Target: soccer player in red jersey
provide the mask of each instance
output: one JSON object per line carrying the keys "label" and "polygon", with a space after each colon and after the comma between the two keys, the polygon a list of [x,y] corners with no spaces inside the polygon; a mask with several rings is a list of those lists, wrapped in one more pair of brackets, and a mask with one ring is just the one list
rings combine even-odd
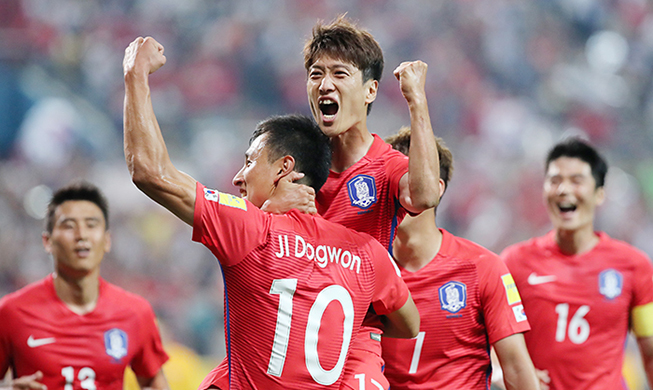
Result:
{"label": "soccer player in red jersey", "polygon": [[[494,347],[503,368],[507,389],[538,390],[538,381],[522,335],[529,328],[518,291],[506,266],[496,254],[476,244],[438,228],[435,222],[436,207],[425,211],[417,216],[407,216],[399,226],[394,244],[394,256],[421,316],[420,331],[417,338],[409,340],[382,338],[383,358],[386,364],[385,374],[393,390],[406,389],[489,389],[491,376],[490,346]],[[441,140],[437,138],[440,170],[440,197],[444,193],[453,172],[453,155]],[[396,149],[407,155],[411,136],[410,129],[405,128],[386,140]]]}
{"label": "soccer player in red jersey", "polygon": [[134,182],[142,191],[193,227],[193,239],[206,245],[220,262],[225,280],[225,312],[229,375],[225,384],[223,376],[205,381],[209,388],[301,388],[306,389],[339,388],[350,343],[357,331],[369,306],[385,316],[390,334],[399,337],[415,337],[419,324],[419,316],[406,286],[384,248],[373,238],[318,217],[296,211],[281,215],[265,213],[259,209],[281,180],[292,180],[296,171],[305,174],[301,180],[318,189],[326,179],[330,163],[330,149],[326,137],[310,119],[297,116],[275,117],[259,124],[246,155],[245,165],[234,179],[242,198],[209,189],[175,168],[170,160],[153,110],[147,77],[165,63],[162,46],[151,38],[137,38],[126,50],[124,62],[125,82],[125,156]]}
{"label": "soccer player in red jersey", "polygon": [[161,367],[168,358],[163,349],[153,310],[146,300],[105,281],[99,275],[101,261],[111,245],[108,221],[108,203],[98,188],[88,183],[80,182],[62,188],[55,192],[48,207],[46,230],[42,238],[45,249],[53,257],[54,273],[0,299],[0,372],[4,375],[10,367],[14,380],[5,387],[11,389],[105,389],[122,390],[125,367],[130,366],[135,373],[141,388],[169,389]]}
{"label": "soccer player in red jersey", "polygon": [[[371,234],[391,253],[396,228],[408,211],[415,214],[438,205],[438,155],[430,120],[425,90],[427,65],[421,61],[404,62],[393,71],[408,105],[413,133],[409,158],[393,149],[378,136],[370,132],[367,126],[367,116],[376,97],[384,63],[382,50],[371,34],[342,16],[329,24],[318,23],[304,49],[304,60],[307,73],[307,94],[313,116],[324,133],[329,137],[332,148],[331,170],[326,183],[316,195],[317,211],[325,218],[356,230]],[[353,342],[344,387],[354,389],[385,389],[389,386],[382,372],[383,364],[380,341],[383,327],[379,316],[369,313],[360,334]],[[304,208],[302,203],[284,204],[283,200],[291,199],[299,193],[298,186],[282,185],[282,199],[277,202],[276,195],[264,206],[269,211],[284,211],[293,208]]]}
{"label": "soccer player in red jersey", "polygon": [[594,230],[595,208],[604,202],[604,184],[608,164],[591,145],[581,139],[571,138],[554,145],[547,157],[543,193],[553,230],[547,234],[509,247],[501,254],[512,274],[523,298],[525,310],[529,317],[532,330],[525,335],[526,344],[545,389],[606,390],[627,388],[621,374],[627,333],[631,329],[637,338],[649,383],[653,384],[653,268],[648,257],[634,247]]}

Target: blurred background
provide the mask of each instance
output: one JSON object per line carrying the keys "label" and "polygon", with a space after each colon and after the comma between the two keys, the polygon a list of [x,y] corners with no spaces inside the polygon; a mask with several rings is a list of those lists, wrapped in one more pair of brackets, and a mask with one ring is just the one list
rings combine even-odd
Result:
{"label": "blurred background", "polygon": [[[164,45],[168,63],[150,78],[155,109],[174,164],[210,187],[232,191],[231,179],[241,166],[248,139],[257,122],[273,114],[308,113],[302,47],[317,19],[330,21],[343,11],[373,34],[384,50],[386,64],[378,98],[368,120],[370,130],[384,137],[409,124],[408,110],[391,71],[402,61],[420,59],[429,64],[427,91],[433,128],[454,153],[455,174],[438,212],[438,225],[498,252],[508,245],[551,229],[541,197],[544,156],[551,145],[567,135],[584,135],[605,154],[610,164],[606,203],[599,209],[598,228],[653,255],[653,4],[645,0],[342,0],[338,1],[296,0],[1,0],[0,9],[0,297],[52,272],[52,265],[41,244],[44,210],[52,190],[78,177],[98,184],[109,198],[113,249],[103,262],[102,277],[149,299],[161,321],[168,346],[203,363],[194,366],[209,367],[224,356],[222,282],[217,262],[203,246],[191,242],[191,230],[138,191],[129,178],[122,152],[123,51],[136,36],[153,36]],[[645,388],[637,355],[628,355],[628,379],[635,390]]]}

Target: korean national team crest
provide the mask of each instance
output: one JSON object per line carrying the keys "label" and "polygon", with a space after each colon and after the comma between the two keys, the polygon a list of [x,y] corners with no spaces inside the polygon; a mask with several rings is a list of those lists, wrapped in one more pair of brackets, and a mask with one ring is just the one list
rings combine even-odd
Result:
{"label": "korean national team crest", "polygon": [[451,313],[456,313],[466,306],[466,285],[460,282],[450,281],[439,288],[438,292],[442,310],[445,310]]}
{"label": "korean national team crest", "polygon": [[128,349],[128,338],[127,334],[123,330],[116,328],[112,328],[104,333],[105,350],[108,355],[116,360],[120,360],[122,358],[127,355]]}
{"label": "korean national team crest", "polygon": [[603,271],[599,275],[599,292],[603,295],[608,299],[613,299],[621,295],[623,287],[623,277],[621,273],[613,269],[608,269]]}
{"label": "korean national team crest", "polygon": [[377,202],[377,198],[375,181],[373,177],[366,175],[358,175],[347,182],[348,192],[352,206],[358,207],[362,209],[367,209],[373,204]]}

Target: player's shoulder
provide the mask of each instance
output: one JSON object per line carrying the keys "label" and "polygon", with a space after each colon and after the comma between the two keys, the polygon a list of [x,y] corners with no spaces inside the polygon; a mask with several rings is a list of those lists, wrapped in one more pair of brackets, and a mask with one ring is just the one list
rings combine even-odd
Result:
{"label": "player's shoulder", "polygon": [[31,283],[19,289],[0,298],[0,310],[5,310],[13,308],[13,307],[28,304],[28,305],[32,302],[41,302],[49,296],[47,289],[47,283],[51,276],[47,277]]}
{"label": "player's shoulder", "polygon": [[122,309],[142,312],[144,311],[148,312],[152,309],[150,303],[143,297],[135,293],[129,291],[119,286],[100,278],[101,288],[101,293],[104,299],[112,302],[117,305]]}
{"label": "player's shoulder", "polygon": [[499,256],[497,254],[481,245],[465,238],[453,235],[444,229],[440,229],[443,234],[443,242],[450,241],[446,246],[458,257],[463,257],[473,261],[480,261],[488,259],[495,260],[499,260]]}
{"label": "player's shoulder", "polygon": [[505,261],[511,260],[512,261],[520,259],[524,259],[524,256],[530,256],[542,253],[548,245],[552,242],[550,237],[551,233],[548,234],[531,238],[508,246],[500,253],[500,257]]}
{"label": "player's shoulder", "polygon": [[646,253],[638,248],[622,240],[611,237],[606,233],[602,232],[596,232],[600,239],[601,246],[606,250],[619,254],[619,257],[624,259],[625,261],[629,261],[637,263],[642,262],[650,263],[651,261]]}

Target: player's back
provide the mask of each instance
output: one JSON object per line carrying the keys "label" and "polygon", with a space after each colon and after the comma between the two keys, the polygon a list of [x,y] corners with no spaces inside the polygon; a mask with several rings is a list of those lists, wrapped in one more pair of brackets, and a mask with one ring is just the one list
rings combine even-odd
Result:
{"label": "player's back", "polygon": [[[399,309],[408,299],[408,290],[400,291],[385,288],[378,280],[393,277],[401,281],[386,252],[373,238],[328,221],[294,211],[282,216],[264,213],[248,204],[247,211],[247,222],[241,226],[242,211],[224,206],[216,214],[220,220],[216,223],[195,224],[195,239],[206,244],[221,261],[226,285],[226,331],[229,359],[231,389],[317,388],[338,388],[352,336],[357,332],[371,302],[380,313],[387,313]],[[242,233],[240,243],[247,242],[251,249],[242,248],[238,242],[228,243],[228,239],[198,239],[198,235],[213,237],[220,234],[217,230],[232,230],[224,225],[232,223],[234,230],[255,230],[254,235],[262,238],[251,241]],[[205,208],[201,200],[197,208]]]}

